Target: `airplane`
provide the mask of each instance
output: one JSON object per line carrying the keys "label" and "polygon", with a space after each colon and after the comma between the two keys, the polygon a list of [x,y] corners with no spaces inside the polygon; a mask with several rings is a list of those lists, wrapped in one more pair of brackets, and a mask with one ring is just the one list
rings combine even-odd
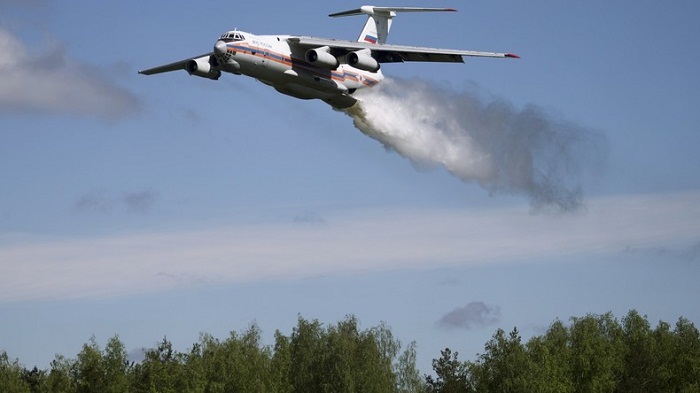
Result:
{"label": "airplane", "polygon": [[383,7],[366,5],[356,9],[330,14],[329,17],[341,17],[367,14],[367,20],[357,41],[342,40],[290,35],[258,35],[238,30],[228,31],[221,35],[215,44],[212,52],[164,65],[139,71],[139,74],[149,75],[185,69],[191,75],[218,80],[223,72],[252,77],[284,94],[302,99],[320,99],[338,109],[350,108],[358,101],[353,95],[358,90],[375,86],[384,79],[379,65],[383,63],[399,63],[408,61],[429,62],[464,62],[463,56],[506,58],[519,58],[516,54],[445,49],[385,44],[394,18],[400,12],[455,12],[454,8]]}

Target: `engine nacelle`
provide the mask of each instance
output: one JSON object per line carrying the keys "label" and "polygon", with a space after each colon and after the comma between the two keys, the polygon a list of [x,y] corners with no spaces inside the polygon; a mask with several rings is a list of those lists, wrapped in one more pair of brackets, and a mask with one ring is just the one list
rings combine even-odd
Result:
{"label": "engine nacelle", "polygon": [[371,72],[375,72],[379,70],[380,66],[376,59],[371,56],[371,50],[367,49],[363,49],[361,50],[349,53],[346,57],[348,64],[356,68],[367,71]]}
{"label": "engine nacelle", "polygon": [[221,71],[219,69],[215,68],[217,64],[215,57],[211,56],[206,56],[190,60],[186,63],[185,68],[189,74],[214,80],[218,80],[221,75]]}
{"label": "engine nacelle", "polygon": [[316,66],[317,66],[333,70],[339,66],[339,62],[337,58],[330,53],[330,48],[327,46],[308,50],[305,55],[306,61]]}

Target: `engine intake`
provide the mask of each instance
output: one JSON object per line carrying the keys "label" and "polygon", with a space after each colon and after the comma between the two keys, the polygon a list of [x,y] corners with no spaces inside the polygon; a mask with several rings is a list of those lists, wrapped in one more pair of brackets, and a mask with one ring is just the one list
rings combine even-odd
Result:
{"label": "engine intake", "polygon": [[356,68],[367,71],[372,72],[377,72],[380,68],[380,66],[376,59],[371,56],[371,50],[367,49],[363,49],[361,50],[349,53],[346,57],[348,64]]}
{"label": "engine intake", "polygon": [[305,57],[306,61],[314,65],[332,70],[337,68],[340,64],[337,58],[330,53],[330,48],[327,46],[318,48],[310,49],[306,52]]}
{"label": "engine intake", "polygon": [[190,60],[186,63],[185,68],[189,74],[214,80],[218,80],[221,75],[221,71],[217,68],[215,68],[218,64],[214,56],[205,56],[199,58]]}

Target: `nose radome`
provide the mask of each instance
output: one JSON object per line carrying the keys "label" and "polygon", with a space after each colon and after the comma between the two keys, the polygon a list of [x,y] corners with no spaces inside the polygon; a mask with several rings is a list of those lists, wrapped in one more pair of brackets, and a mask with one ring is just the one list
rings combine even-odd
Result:
{"label": "nose radome", "polygon": [[227,43],[222,40],[218,40],[220,41],[217,41],[214,47],[214,49],[216,53],[225,53],[227,52],[227,48],[226,44]]}

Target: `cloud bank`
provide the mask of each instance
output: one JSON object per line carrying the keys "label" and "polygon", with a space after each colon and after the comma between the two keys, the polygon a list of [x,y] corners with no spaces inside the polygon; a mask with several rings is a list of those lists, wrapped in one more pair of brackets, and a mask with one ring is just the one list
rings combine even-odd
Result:
{"label": "cloud bank", "polygon": [[11,113],[53,113],[95,117],[110,120],[123,118],[139,110],[140,103],[134,95],[110,82],[99,69],[70,58],[63,48],[57,47],[42,48],[42,53],[30,54],[25,45],[8,31],[0,28],[0,112]]}
{"label": "cloud bank", "polygon": [[519,208],[506,208],[487,210],[411,210],[354,211],[324,216],[324,221],[309,225],[300,225],[294,222],[240,225],[188,231],[153,231],[88,238],[51,238],[13,234],[0,234],[0,302],[58,298],[105,297],[163,291],[177,288],[279,279],[295,279],[324,275],[461,265],[520,261],[540,257],[564,257],[584,253],[624,253],[628,250],[651,249],[694,249],[700,238],[700,192],[655,196],[609,197],[589,201],[586,213],[571,215],[531,215]]}

